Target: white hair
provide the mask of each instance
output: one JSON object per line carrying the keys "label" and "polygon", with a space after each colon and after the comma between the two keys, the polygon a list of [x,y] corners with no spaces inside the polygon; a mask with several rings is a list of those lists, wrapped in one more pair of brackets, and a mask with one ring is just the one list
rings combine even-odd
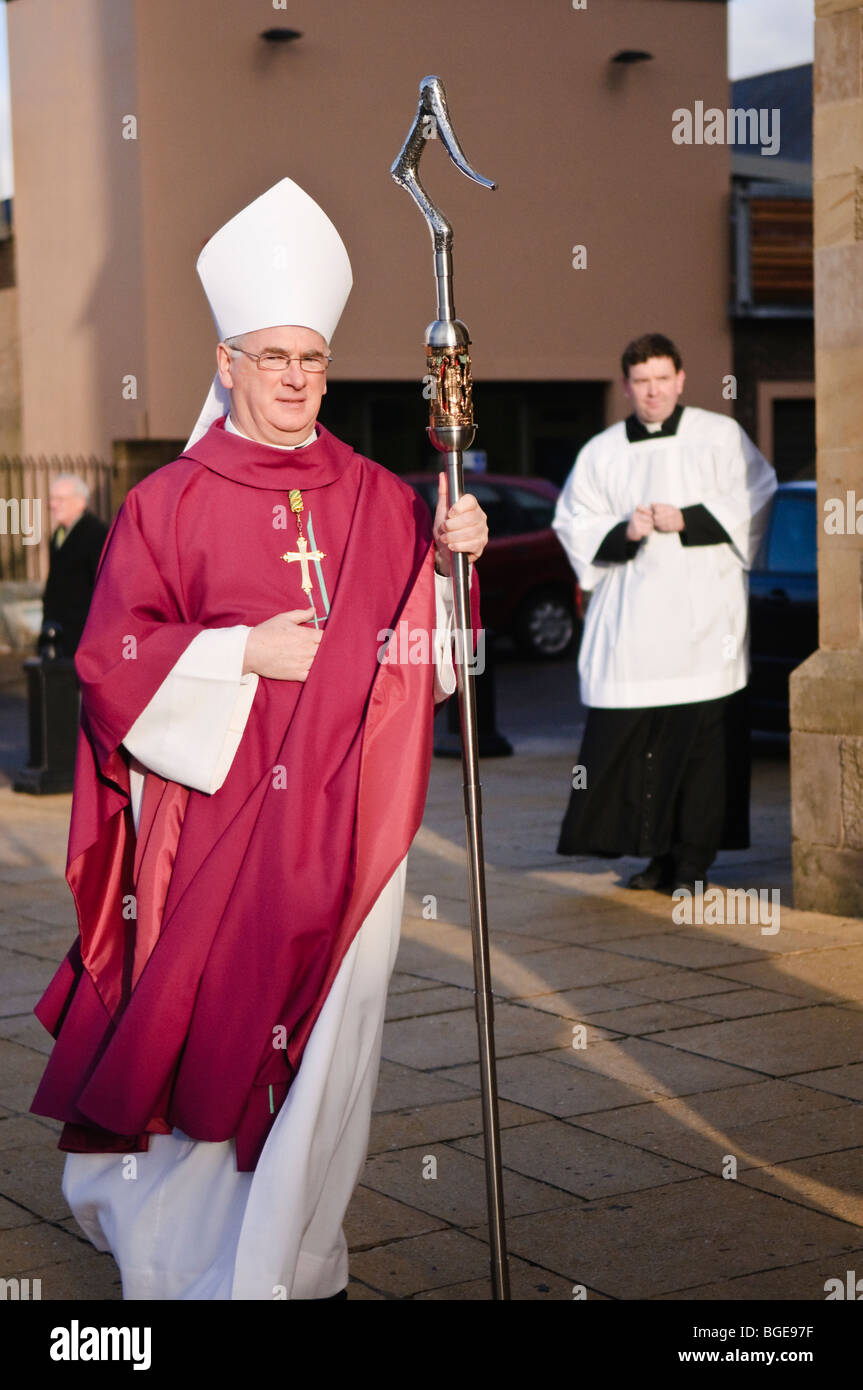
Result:
{"label": "white hair", "polygon": [[90,493],[90,488],[86,481],[78,475],[70,472],[61,472],[52,479],[51,488],[58,482],[68,482],[74,485],[72,489],[74,495],[81,497],[85,502],[89,501]]}

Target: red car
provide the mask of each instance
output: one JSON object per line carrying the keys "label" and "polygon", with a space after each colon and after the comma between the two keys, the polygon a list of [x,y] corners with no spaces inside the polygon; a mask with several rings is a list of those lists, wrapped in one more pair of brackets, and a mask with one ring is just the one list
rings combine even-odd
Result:
{"label": "red car", "polygon": [[[492,635],[512,635],[520,654],[536,659],[552,659],[570,652],[583,617],[582,593],[562,547],[551,526],[559,489],[545,479],[465,472],[465,490],[475,496],[488,517],[490,542],[478,564],[483,624]],[[434,512],[437,499],[437,475],[417,473],[403,476]]]}

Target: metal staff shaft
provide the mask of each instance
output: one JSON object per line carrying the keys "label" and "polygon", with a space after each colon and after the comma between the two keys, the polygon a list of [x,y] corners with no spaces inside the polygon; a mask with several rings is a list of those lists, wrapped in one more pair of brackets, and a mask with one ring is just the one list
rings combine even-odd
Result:
{"label": "metal staff shaft", "polygon": [[[412,127],[391,172],[396,182],[410,193],[424,214],[431,232],[434,249],[438,317],[426,330],[427,366],[425,381],[431,388],[429,438],[436,449],[445,455],[449,506],[464,494],[462,451],[470,446],[475,435],[468,330],[455,316],[452,288],[452,228],[442,213],[430,199],[416,175],[419,160],[428,140],[439,137],[456,166],[468,177],[490,189],[496,186],[476,173],[468,163],[452,128],[443,84],[438,77],[426,77],[421,84],[419,108]],[[461,728],[469,892],[486,1172],[492,1292],[495,1300],[510,1298],[505,1231],[488,932],[482,830],[481,786],[479,779],[475,690],[470,660],[473,650],[468,557],[453,552],[453,578],[457,685]]]}
{"label": "metal staff shaft", "polygon": [[[457,633],[457,685],[462,741],[463,783],[466,825],[468,880],[475,986],[475,1001],[478,1035],[492,1290],[495,1300],[510,1299],[508,1263],[507,1259],[494,1034],[494,1021],[484,865],[481,787],[478,764],[477,724],[474,677],[467,664],[471,634],[468,563],[464,553],[453,553],[454,614]],[[446,462],[449,503],[453,504],[463,493],[462,451],[447,451]]]}

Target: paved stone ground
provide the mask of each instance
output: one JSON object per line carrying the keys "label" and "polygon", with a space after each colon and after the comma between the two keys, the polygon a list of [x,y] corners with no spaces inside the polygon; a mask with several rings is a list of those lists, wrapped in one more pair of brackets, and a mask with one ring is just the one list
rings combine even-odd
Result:
{"label": "paved stone ground", "polygon": [[[781,929],[765,933],[760,923],[676,924],[669,898],[621,888],[635,861],[561,860],[553,851],[572,763],[571,735],[534,727],[516,742],[517,757],[482,764],[505,1182],[514,1299],[571,1300],[576,1283],[599,1299],[824,1299],[824,1282],[863,1265],[863,922],[791,910],[787,762],[762,756],[754,770],[754,849],[720,857],[713,877],[723,885],[781,891]],[[348,1215],[353,1299],[488,1299],[483,1164],[458,764],[435,761],[425,820],[411,855],[402,945],[392,986],[368,1163]],[[121,1295],[116,1267],[81,1237],[62,1200],[55,1123],[26,1114],[51,1041],[29,1013],[75,931],[71,898],[62,879],[70,798],[17,796],[0,785],[0,1275],[42,1278],[42,1298],[115,1299]]]}

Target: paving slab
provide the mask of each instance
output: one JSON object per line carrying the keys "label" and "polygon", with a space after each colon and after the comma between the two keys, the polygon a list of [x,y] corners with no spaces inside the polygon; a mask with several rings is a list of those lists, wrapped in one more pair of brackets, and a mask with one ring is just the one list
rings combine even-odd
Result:
{"label": "paving slab", "polygon": [[[577,1128],[575,1124],[549,1120],[523,1129],[510,1130],[501,1135],[503,1164],[508,1169],[553,1185],[587,1200],[617,1193],[627,1193],[700,1176],[694,1168],[647,1152],[643,1149]],[[478,1156],[482,1155],[482,1138],[455,1140],[455,1147]]]}
{"label": "paving slab", "polygon": [[607,950],[578,946],[558,946],[552,949],[524,955],[493,972],[494,991],[505,997],[527,998],[595,984],[608,984],[632,979],[649,972],[642,960],[626,960],[614,954],[610,944]]}
{"label": "paving slab", "polygon": [[685,1000],[690,997],[733,991],[736,986],[731,980],[713,975],[706,971],[693,969],[677,969],[669,967],[629,980],[627,988],[635,994],[658,1000]]}
{"label": "paving slab", "polygon": [[614,1030],[625,1036],[640,1036],[688,1026],[702,1021],[704,1016],[687,1004],[674,1003],[662,1001],[653,1001],[648,1003],[642,1002],[630,1006],[597,1013],[592,1016],[593,1023],[598,1027]]}
{"label": "paving slab", "polygon": [[[472,1008],[454,1011],[385,1024],[381,1054],[388,1060],[422,1070],[432,1070],[453,1065],[478,1052],[476,1019]],[[574,1025],[554,1014],[500,1002],[495,1005],[495,1044],[498,1057],[558,1049],[572,1049]],[[611,1031],[586,1024],[588,1044],[615,1036]]]}
{"label": "paving slab", "polygon": [[[501,996],[526,998],[580,986],[625,980],[647,973],[645,965],[638,961],[627,961],[591,948],[546,943],[546,949],[508,954],[496,943],[491,950],[491,968],[493,991]],[[399,970],[471,990],[474,984],[472,957],[465,942],[458,954],[445,952],[431,942],[412,940],[403,935],[397,962]]]}
{"label": "paving slab", "polygon": [[46,926],[66,930],[69,937],[74,938],[78,928],[77,915],[73,897],[65,880],[51,880],[51,882],[14,887],[10,885],[5,886],[3,892],[4,909],[14,903],[18,915],[34,930]]}
{"label": "paving slab", "polygon": [[348,1284],[348,1301],[391,1301],[388,1296],[377,1291],[351,1277]]}
{"label": "paving slab", "polygon": [[683,1050],[672,1044],[682,1035],[696,1030],[679,1029],[670,1034],[659,1034],[652,1038],[625,1038],[609,1042],[600,1042],[588,1048],[556,1052],[555,1059],[573,1068],[588,1070],[626,1082],[658,1095],[683,1095],[742,1084],[746,1081],[763,1079],[756,1071],[698,1054],[692,1049]]}
{"label": "paving slab", "polygon": [[[477,1096],[461,1100],[448,1102],[373,1115],[368,1150],[370,1154],[436,1142],[444,1142],[483,1132],[481,1102]],[[545,1118],[544,1112],[517,1105],[502,1099],[499,1103],[499,1121],[502,1129],[521,1124],[531,1124]],[[2,1142],[2,1126],[0,1126],[0,1142]]]}
{"label": "paving slab", "polygon": [[401,992],[387,999],[386,1022],[408,1019],[464,1008],[474,1010],[474,991],[448,986],[435,986],[429,981],[423,989]]}
{"label": "paving slab", "polygon": [[555,1013],[572,1020],[578,1020],[599,1013],[643,1003],[643,997],[624,987],[611,985],[601,986],[578,988],[547,995],[533,996],[530,1001],[533,1008]]}
{"label": "paving slab", "polygon": [[92,1249],[78,1238],[45,1221],[37,1221],[0,1230],[0,1269],[20,1276],[48,1265],[52,1265],[80,1259],[82,1254]]}
{"label": "paving slab", "polygon": [[508,1244],[515,1255],[539,1261],[573,1283],[586,1283],[612,1298],[632,1299],[653,1298],[737,1276],[831,1257],[844,1269],[847,1255],[861,1247],[859,1228],[733,1181],[704,1177],[619,1197],[610,1197],[557,1211],[552,1222],[543,1214],[516,1217],[508,1222]]}
{"label": "paving slab", "polygon": [[23,1147],[35,1146],[56,1147],[56,1138],[49,1130],[38,1124],[29,1116],[12,1116],[0,1121],[0,1151],[8,1149],[19,1149]]}
{"label": "paving slab", "polygon": [[411,1105],[419,1105],[447,1100],[464,1098],[466,1087],[455,1078],[447,1078],[420,1072],[383,1059],[381,1064],[377,1089],[373,1107],[374,1112],[400,1110]]}
{"label": "paving slab", "polygon": [[759,1014],[800,1008],[805,1004],[798,997],[769,990],[751,987],[717,994],[708,994],[687,998],[686,1002],[688,1009],[727,1019],[748,1017]]}
{"label": "paving slab", "polygon": [[722,966],[716,972],[741,984],[776,990],[819,1002],[863,998],[863,945],[844,948],[829,947],[823,950],[813,950],[766,961],[755,962],[734,966]]}
{"label": "paving slab", "polygon": [[[500,1096],[512,1101],[537,1108],[549,1115],[563,1117],[655,1099],[658,1092],[613,1077],[570,1067],[558,1060],[560,1053],[550,1055],[535,1055],[500,1059],[497,1069],[498,1089]],[[480,1085],[478,1068],[475,1063],[447,1069],[446,1075],[478,1090]]]}
{"label": "paving slab", "polygon": [[[463,1227],[477,1222],[486,1210],[485,1164],[480,1159],[451,1145],[431,1144],[372,1156],[367,1161],[361,1180],[363,1185],[452,1224]],[[505,1172],[504,1177],[504,1196],[506,1212],[513,1214],[552,1210],[568,1200],[566,1191],[512,1172]],[[432,1169],[430,1159],[436,1160],[436,1169]],[[434,1171],[436,1176],[423,1177]]]}
{"label": "paving slab", "polygon": [[798,1081],[802,1085],[848,1098],[863,1101],[863,1063],[855,1063],[813,1072],[808,1071],[787,1078],[791,1081]]}
{"label": "paving slab", "polygon": [[9,933],[4,939],[9,949],[24,955],[51,962],[55,966],[60,963],[67,954],[74,942],[74,931],[67,927],[51,927],[39,922],[32,922],[27,928]]}
{"label": "paving slab", "polygon": [[579,1116],[577,1124],[635,1143],[641,1142],[638,1136],[648,1131],[652,1123],[663,1124],[666,1117],[698,1132],[708,1133],[714,1129],[725,1131],[734,1126],[744,1126],[790,1117],[804,1126],[815,1112],[844,1107],[843,1098],[783,1080],[758,1080],[749,1083],[681,1098],[657,1098],[610,1112],[605,1110]]}
{"label": "paving slab", "polygon": [[104,1301],[122,1301],[122,1287],[120,1273],[111,1255],[97,1252],[86,1245],[73,1258],[61,1263],[47,1263],[28,1270],[28,1276],[32,1279],[37,1278],[41,1280],[41,1301],[61,1300],[77,1302],[81,1300]]}
{"label": "paving slab", "polygon": [[[0,1197],[0,1232],[26,1226],[39,1224],[39,1218],[30,1210],[23,1207],[18,1203],[8,1200],[4,1197]],[[3,1264],[0,1259],[0,1270],[7,1269],[10,1274],[17,1273],[15,1269]],[[2,1242],[0,1242],[0,1253],[4,1252]]]}
{"label": "paving slab", "polygon": [[23,1013],[31,1009],[34,997],[38,998],[53,976],[54,968],[51,962],[39,959],[32,955],[0,948],[0,1017]]}
{"label": "paving slab", "polygon": [[749,945],[746,940],[730,940],[705,927],[697,934],[690,929],[678,927],[676,930],[619,941],[609,941],[604,948],[609,952],[645,962],[661,962],[672,965],[715,970],[720,966],[730,966],[760,959],[764,953],[760,946]]}
{"label": "paving slab", "polygon": [[[573,1297],[572,1286],[560,1276],[517,1258],[510,1258],[509,1265],[511,1297],[514,1301],[571,1301]],[[488,1301],[490,1294],[490,1278],[481,1279],[429,1290],[413,1295],[413,1301]]]}
{"label": "paving slab", "polygon": [[741,1173],[739,1181],[767,1192],[774,1193],[807,1207],[837,1215],[857,1227],[863,1227],[863,1147],[848,1147],[842,1150],[778,1164]]}
{"label": "paving slab", "polygon": [[13,1015],[6,1017],[0,1017],[0,1038],[16,1043],[45,1057],[49,1056],[55,1040],[34,1015],[29,1011],[25,1014]]}
{"label": "paving slab", "polygon": [[61,1185],[66,1154],[57,1149],[48,1130],[43,1132],[49,1143],[42,1140],[19,1147],[0,1149],[0,1188],[6,1196],[48,1221],[64,1220],[70,1213],[61,1191]]}
{"label": "paving slab", "polygon": [[446,1228],[446,1223],[435,1217],[360,1184],[355,1191],[345,1219],[344,1229],[350,1252],[374,1248],[391,1241]]}
{"label": "paving slab", "polygon": [[13,1112],[26,1114],[44,1070],[44,1057],[28,1048],[12,1042],[0,1040],[0,1102]]}
{"label": "paving slab", "polygon": [[351,1261],[353,1275],[373,1290],[401,1298],[432,1289],[455,1285],[465,1281],[488,1278],[488,1249],[481,1241],[455,1230],[444,1230],[389,1243],[377,1248],[356,1253]]}
{"label": "paving slab", "polygon": [[[764,1271],[661,1296],[662,1301],[752,1301],[756,1302],[779,1301],[815,1301],[827,1298],[827,1280],[839,1278],[845,1282],[847,1275],[846,1264],[863,1275],[863,1243],[859,1250],[850,1252],[840,1259],[835,1257]],[[756,1321],[745,1314],[747,1321]]]}
{"label": "paving slab", "polygon": [[654,1035],[654,1043],[665,1043],[704,1056],[742,1065],[746,1064],[770,1075],[785,1076],[800,1072],[809,1066],[814,1070],[863,1060],[863,1015],[827,1004],[798,1010],[707,1024]]}
{"label": "paving slab", "polygon": [[[22,919],[34,922],[41,921],[56,925],[66,922],[74,928],[76,921],[76,913],[71,892],[62,874],[55,876],[47,876],[43,882],[13,883],[4,883],[0,908],[0,927],[7,914],[18,913]],[[4,806],[0,795],[0,818],[9,807]]]}
{"label": "paving slab", "polygon": [[656,1105],[635,1108],[639,1113],[619,1111],[569,1122],[625,1141],[630,1144],[722,1176],[730,1156],[735,1160],[738,1175],[751,1168],[770,1166],[788,1160],[847,1148],[863,1142],[863,1106],[842,1104],[802,1116],[799,1112],[784,1117],[761,1120],[751,1124],[735,1122],[717,1125],[701,1113],[699,1103],[695,1102],[686,1109],[677,1108],[672,1114]]}
{"label": "paving slab", "polygon": [[417,976],[413,976],[401,971],[395,971],[391,977],[388,993],[390,998],[404,992],[415,992],[422,989],[432,989],[437,987],[437,982]]}
{"label": "paving slab", "polygon": [[[429,920],[409,916],[403,920],[401,941],[427,947],[441,955],[450,956],[472,962],[472,940],[469,925],[458,922],[452,923],[441,919]],[[522,933],[511,933],[500,927],[490,924],[490,940],[492,951],[505,956],[517,956],[554,948],[557,943],[544,941],[540,935],[533,936]]]}

